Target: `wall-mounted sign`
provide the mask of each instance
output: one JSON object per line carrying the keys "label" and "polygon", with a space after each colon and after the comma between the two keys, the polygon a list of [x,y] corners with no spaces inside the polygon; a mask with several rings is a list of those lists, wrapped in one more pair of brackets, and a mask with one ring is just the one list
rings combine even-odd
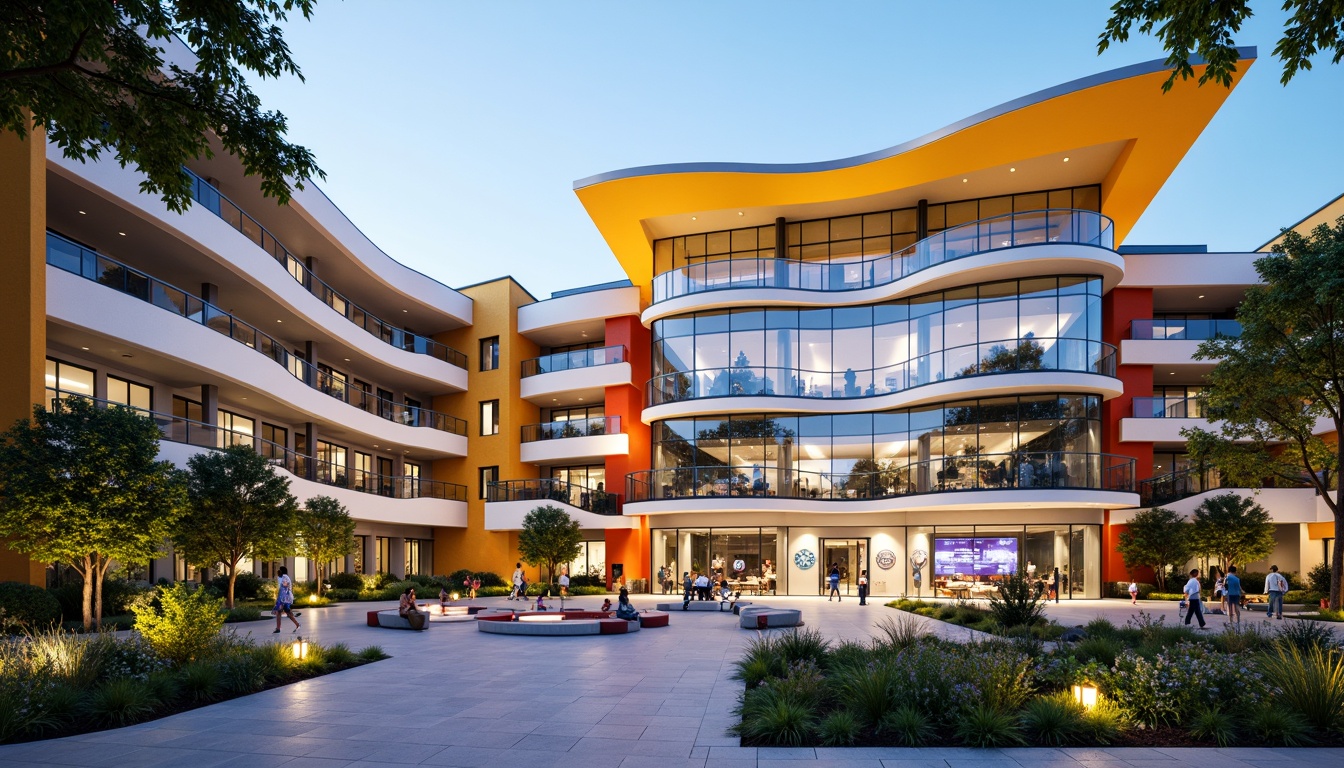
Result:
{"label": "wall-mounted sign", "polygon": [[733,568],[735,572],[741,572],[745,570],[746,566],[745,561],[741,559],[735,559],[733,562]]}
{"label": "wall-mounted sign", "polygon": [[884,570],[889,570],[896,564],[896,554],[891,550],[885,549],[880,551],[876,555],[876,563],[878,567]]}
{"label": "wall-mounted sign", "polygon": [[808,549],[801,549],[794,554],[794,563],[799,569],[806,570],[812,568],[816,563],[816,554]]}

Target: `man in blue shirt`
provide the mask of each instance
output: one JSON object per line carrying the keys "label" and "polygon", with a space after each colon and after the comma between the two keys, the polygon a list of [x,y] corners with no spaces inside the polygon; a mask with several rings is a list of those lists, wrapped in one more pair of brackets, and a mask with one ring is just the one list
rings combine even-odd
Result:
{"label": "man in blue shirt", "polygon": [[1228,566],[1224,586],[1227,602],[1228,622],[1239,624],[1241,616],[1241,602],[1243,597],[1242,590],[1236,566]]}

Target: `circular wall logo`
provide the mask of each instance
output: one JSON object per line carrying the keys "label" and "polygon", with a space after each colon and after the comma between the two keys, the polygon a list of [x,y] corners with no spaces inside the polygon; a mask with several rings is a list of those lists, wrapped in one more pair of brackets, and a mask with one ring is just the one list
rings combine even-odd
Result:
{"label": "circular wall logo", "polygon": [[794,562],[797,567],[803,570],[811,569],[816,564],[816,557],[815,553],[808,549],[801,549],[794,554]]}
{"label": "circular wall logo", "polygon": [[889,570],[896,564],[896,556],[894,552],[888,549],[880,550],[876,555],[876,563],[878,567],[884,570]]}
{"label": "circular wall logo", "polygon": [[740,559],[735,559],[733,562],[733,567],[734,571],[739,572],[744,571],[746,567],[744,560]]}

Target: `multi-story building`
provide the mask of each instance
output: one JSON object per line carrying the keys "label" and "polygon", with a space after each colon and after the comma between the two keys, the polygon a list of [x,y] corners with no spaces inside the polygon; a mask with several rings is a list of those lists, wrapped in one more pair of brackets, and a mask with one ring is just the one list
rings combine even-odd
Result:
{"label": "multi-story building", "polygon": [[[181,215],[139,192],[137,175],[112,163],[75,164],[35,143],[0,136],[6,266],[16,278],[0,301],[9,329],[25,328],[27,366],[6,373],[3,418],[19,418],[34,404],[77,395],[141,409],[161,423],[164,456],[182,464],[193,453],[244,442],[272,459],[299,497],[336,496],[358,521],[359,550],[336,567],[357,572],[442,573],[458,568],[511,572],[523,516],[542,502],[561,506],[581,523],[586,541],[569,569],[656,590],[688,571],[716,570],[749,591],[815,595],[832,563],[850,590],[866,569],[876,594],[981,595],[1003,571],[1060,572],[1068,597],[1095,597],[1126,572],[1113,546],[1132,510],[1150,502],[1191,509],[1218,481],[1185,460],[1180,427],[1200,422],[1196,394],[1209,365],[1190,358],[1198,339],[1237,332],[1231,317],[1241,292],[1255,282],[1254,253],[1209,254],[1200,249],[1119,245],[1230,91],[1184,83],[1164,95],[1160,61],[1082,79],[1011,102],[895,148],[834,162],[786,166],[691,164],[623,170],[576,182],[576,192],[630,280],[534,297],[511,277],[453,290],[392,260],[312,186],[277,208],[226,154],[191,164],[195,204]],[[1308,489],[1261,490],[1280,527],[1279,566],[1304,571],[1334,530]],[[40,581],[42,567],[5,552],[0,577]],[[193,578],[192,570],[173,558],[138,566],[146,578]]]}

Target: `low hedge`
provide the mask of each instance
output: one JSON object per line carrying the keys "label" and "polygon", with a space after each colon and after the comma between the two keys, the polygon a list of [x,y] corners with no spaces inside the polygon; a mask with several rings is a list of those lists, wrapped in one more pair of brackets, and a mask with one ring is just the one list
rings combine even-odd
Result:
{"label": "low hedge", "polygon": [[0,582],[0,633],[19,632],[30,630],[45,629],[60,621],[62,614],[62,607],[58,600],[45,589],[24,582]]}

